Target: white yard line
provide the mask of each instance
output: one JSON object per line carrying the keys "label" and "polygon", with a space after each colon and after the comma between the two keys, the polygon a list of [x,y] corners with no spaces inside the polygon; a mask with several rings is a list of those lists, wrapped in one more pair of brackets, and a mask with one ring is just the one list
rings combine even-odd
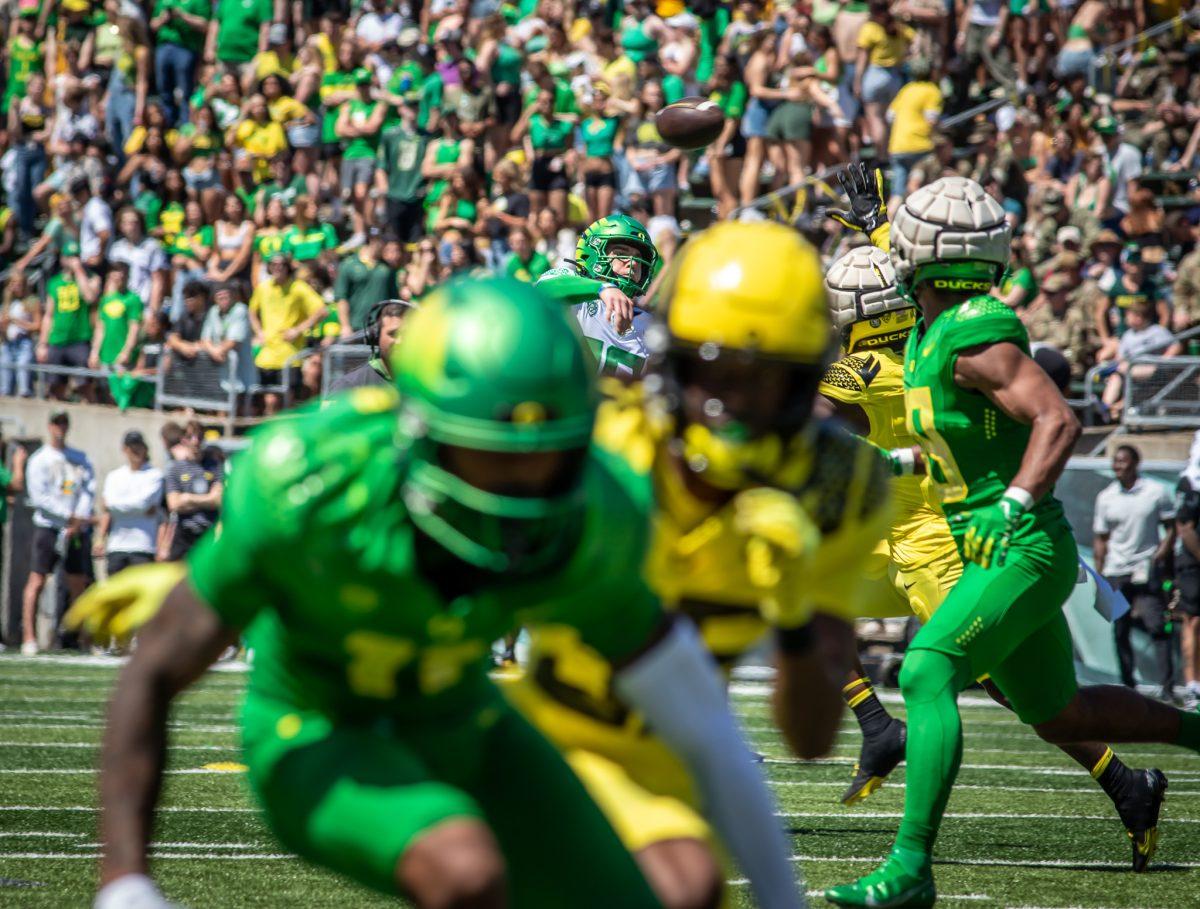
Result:
{"label": "white yard line", "polygon": [[44,838],[81,838],[85,835],[81,833],[53,832],[22,831],[18,832],[0,832],[0,839],[4,839],[17,837]]}
{"label": "white yard line", "polygon": [[[959,768],[964,770],[1011,771],[1047,776],[1077,776],[1087,773],[1080,768],[1053,768],[1007,764],[986,764],[964,763]],[[814,760],[804,760],[796,758],[767,756],[762,759],[763,763],[790,766],[839,766],[852,765],[856,762],[854,758],[825,758]],[[1200,782],[1200,775],[1189,774],[1185,771],[1176,772],[1171,774],[1171,779],[1183,782]]]}
{"label": "white yard line", "polygon": [[[1087,859],[1079,860],[1018,860],[987,858],[967,859],[935,859],[932,864],[937,865],[988,867],[1070,868],[1084,870],[1112,870],[1129,871],[1129,863]],[[791,860],[812,863],[858,863],[881,864],[883,856],[868,857],[792,855]],[[1158,863],[1153,867],[1195,869],[1200,867],[1200,862],[1171,862]]]}
{"label": "white yard line", "polygon": [[[297,860],[294,855],[269,853],[257,854],[232,852],[227,854],[209,853],[184,853],[166,852],[161,854],[151,853],[155,860],[271,860]],[[0,853],[0,863],[11,860],[85,860],[94,861],[101,857],[100,852],[81,852],[77,853]]]}
{"label": "white yard line", "polygon": [[[1088,788],[1060,788],[1015,786],[1006,784],[1002,787],[964,784],[956,784],[953,791],[981,791],[994,794],[1001,793],[1018,793],[1027,792],[1061,794],[1080,794],[1103,795],[1102,790],[1095,786]],[[798,787],[844,789],[847,784],[843,781],[818,781],[802,780],[790,781],[768,780],[769,785],[785,787]],[[1200,790],[1179,790],[1173,787],[1169,791],[1169,798],[1195,796],[1200,796]],[[896,789],[904,788],[897,784]]]}
{"label": "white yard line", "polygon": [[[1118,818],[1114,815],[1097,815],[1021,813],[967,812],[948,812],[942,816],[947,819],[968,819],[991,820],[999,819],[1026,820],[1086,821],[1114,822]],[[775,816],[783,818],[830,818],[847,819],[854,818],[877,819],[899,819],[903,817],[903,812],[861,812],[852,807],[837,812],[777,812]],[[1182,818],[1170,817],[1163,822],[1171,825],[1182,824],[1200,824],[1200,818]]]}
{"label": "white yard line", "polygon": [[[100,747],[100,742],[83,743],[79,742],[6,742],[0,741],[0,748],[57,748],[80,749],[95,749]],[[239,748],[231,746],[205,745],[182,745],[173,743],[169,745],[169,751],[198,751],[239,752]]]}
{"label": "white yard line", "polygon": [[[176,813],[259,813],[258,809],[247,807],[216,807],[160,806],[155,809],[156,813],[163,812]],[[97,812],[99,808],[92,806],[43,806],[21,805],[0,805],[0,812]]]}

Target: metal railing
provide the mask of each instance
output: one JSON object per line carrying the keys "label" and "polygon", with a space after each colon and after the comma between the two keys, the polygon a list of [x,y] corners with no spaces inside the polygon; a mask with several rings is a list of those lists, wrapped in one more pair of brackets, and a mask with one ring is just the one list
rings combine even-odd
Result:
{"label": "metal railing", "polygon": [[1141,356],[1130,361],[1125,377],[1124,401],[1122,424],[1131,427],[1194,427],[1200,424],[1200,356],[1165,357],[1159,356]]}
{"label": "metal railing", "polygon": [[165,407],[177,407],[225,413],[232,417],[238,413],[238,396],[246,391],[238,379],[238,357],[236,351],[230,350],[223,362],[218,362],[202,351],[190,359],[177,354],[163,353],[158,364],[155,410],[161,410]]}

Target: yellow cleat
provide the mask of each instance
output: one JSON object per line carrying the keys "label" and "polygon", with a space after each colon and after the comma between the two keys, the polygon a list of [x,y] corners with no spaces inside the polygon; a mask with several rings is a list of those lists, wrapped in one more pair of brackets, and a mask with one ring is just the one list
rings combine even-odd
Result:
{"label": "yellow cleat", "polygon": [[855,775],[850,785],[841,797],[842,805],[849,806],[863,801],[883,786],[886,778],[905,757],[906,725],[898,720],[893,720],[884,732],[868,737],[864,736],[859,759],[855,765]]}

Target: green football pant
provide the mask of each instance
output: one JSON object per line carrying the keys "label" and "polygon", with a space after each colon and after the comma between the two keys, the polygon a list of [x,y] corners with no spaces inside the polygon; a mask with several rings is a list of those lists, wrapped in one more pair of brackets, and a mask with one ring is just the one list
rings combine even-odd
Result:
{"label": "green football pant", "polygon": [[1034,532],[1010,547],[1004,565],[985,568],[968,562],[959,582],[909,646],[900,677],[908,723],[905,807],[896,846],[930,855],[961,759],[962,731],[956,695],[975,680],[989,674],[1022,721],[1033,726],[1053,718],[1067,706],[1077,691],[1070,634],[1061,608],[1073,588],[1078,568],[1076,548],[1068,528]]}
{"label": "green football pant", "polygon": [[509,903],[515,909],[560,909],[564,907],[660,907],[635,863],[559,753],[488,685],[486,697],[464,713],[432,719],[396,721],[393,727],[340,725],[325,715],[250,695],[245,706],[245,747],[251,786],[273,832],[286,847],[308,860],[385,893],[397,892],[396,868],[406,848],[428,828],[452,818],[477,818],[487,823],[498,841],[506,863]]}

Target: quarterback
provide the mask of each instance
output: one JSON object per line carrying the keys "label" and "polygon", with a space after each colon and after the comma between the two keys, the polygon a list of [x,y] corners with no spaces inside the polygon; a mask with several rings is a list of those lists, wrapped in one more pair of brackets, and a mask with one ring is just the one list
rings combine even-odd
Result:
{"label": "quarterback", "polygon": [[1050,742],[1128,741],[1174,743],[1200,752],[1200,719],[1120,687],[1076,687],[1070,637],[1061,607],[1076,581],[1077,554],[1072,531],[1052,490],[1079,433],[1077,421],[1049,378],[1030,357],[1027,336],[1014,311],[988,293],[1008,263],[1011,231],[1002,209],[976,182],[947,176],[907,197],[891,225],[891,241],[898,287],[921,311],[905,345],[905,428],[918,440],[926,468],[964,564],[963,575],[910,644],[899,680],[908,713],[907,774],[904,814],[892,853],[878,870],[852,883],[827,890],[829,901],[846,906],[924,907],[936,901],[931,865],[935,837],[961,760],[962,730],[956,702],[958,691],[987,674],[1020,718]]}
{"label": "quarterback", "polygon": [[[873,450],[834,423],[810,418],[817,384],[828,362],[831,334],[818,254],[797,232],[775,223],[728,223],[693,237],[662,276],[646,338],[652,355],[644,381],[627,386],[614,382],[597,418],[596,443],[618,454],[654,484],[654,527],[646,569],[647,580],[666,605],[694,618],[710,651],[727,666],[771,632],[777,649],[776,717],[796,753],[813,758],[829,750],[842,709],[840,686],[854,656],[853,617],[861,606],[862,567],[889,526],[886,466]],[[666,879],[677,906],[706,906],[714,883],[699,876],[700,863],[675,871],[652,858],[668,843],[688,844],[695,850],[717,846],[698,812],[696,794],[648,729],[655,725],[612,699],[609,665],[576,635],[534,631],[530,672],[510,690],[515,703],[559,746],[653,882]]]}
{"label": "quarterback", "polygon": [[241,720],[249,782],[268,825],[286,848],[384,893],[403,893],[420,907],[660,906],[637,866],[557,751],[509,706],[488,678],[490,644],[516,624],[566,626],[613,665],[612,688],[621,702],[637,708],[684,761],[715,825],[768,906],[792,906],[798,898],[769,797],[725,707],[717,673],[686,623],[669,621],[638,576],[645,549],[645,483],[624,464],[590,446],[597,397],[584,350],[567,313],[526,284],[497,280],[453,282],[434,292],[413,316],[394,359],[398,388],[359,388],[326,408],[268,425],[240,458],[229,488],[221,531],[204,539],[184,566],[157,565],[123,573],[79,601],[74,618],[103,632],[120,631],[153,612],[114,691],[101,761],[103,859],[98,907],[164,906],[145,870],[165,748],[169,702],[244,631],[256,654]]}
{"label": "quarterback", "polygon": [[[829,267],[825,281],[844,355],[830,367],[819,389],[839,416],[874,444],[898,457],[907,456],[918,443],[905,426],[902,350],[916,318],[916,308],[896,290],[894,270],[888,254],[875,246],[862,246],[846,254]],[[962,575],[962,564],[954,539],[936,503],[928,500],[919,477],[909,474],[892,478],[896,517],[887,540],[880,545],[868,573],[876,585],[870,608],[874,618],[914,613],[924,625]],[[1132,842],[1133,870],[1144,871],[1152,858],[1157,840],[1157,820],[1166,789],[1166,778],[1159,770],[1131,770],[1105,745],[1083,743],[1059,747],[1089,771],[1113,801]],[[859,665],[843,691],[862,731],[863,743],[854,779],[841,800],[847,805],[867,798],[904,757],[905,725],[886,712]],[[988,679],[984,688],[1002,704],[1004,698]]]}
{"label": "quarterback", "polygon": [[631,378],[641,374],[648,356],[645,334],[652,317],[640,303],[660,267],[660,258],[644,226],[629,215],[613,214],[600,219],[584,231],[578,242],[574,264],[559,265],[545,272],[536,283],[540,291],[571,305],[601,375]]}

